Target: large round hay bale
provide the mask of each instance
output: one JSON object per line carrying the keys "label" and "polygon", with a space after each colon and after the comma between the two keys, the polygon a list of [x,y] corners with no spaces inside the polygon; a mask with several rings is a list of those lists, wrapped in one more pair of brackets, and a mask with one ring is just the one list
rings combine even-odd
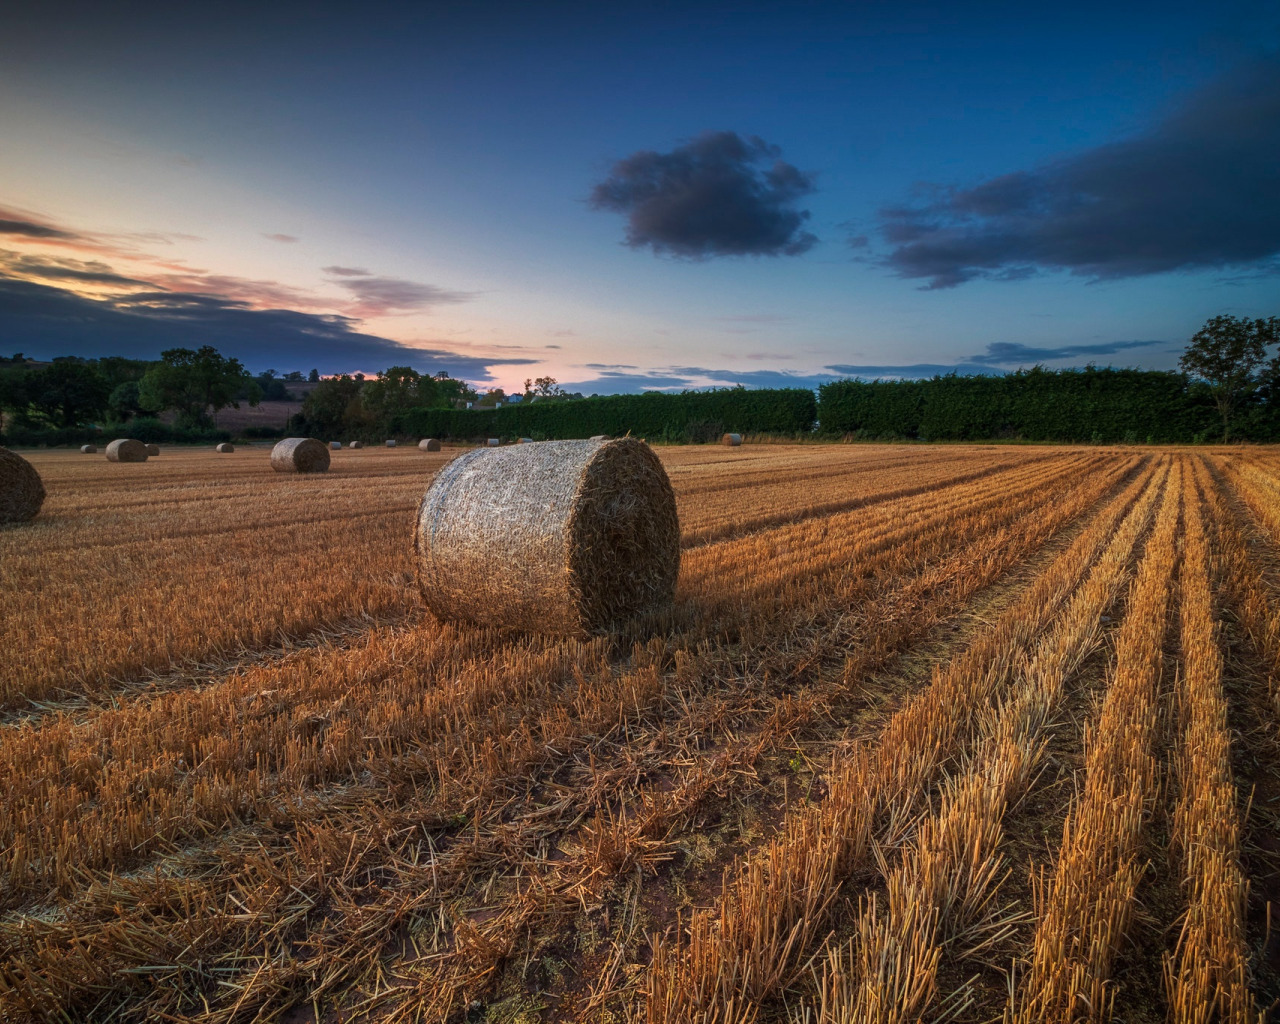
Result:
{"label": "large round hay bale", "polygon": [[359,449],[363,447],[362,441],[355,440],[357,441],[352,441],[348,444],[348,448],[353,449]]}
{"label": "large round hay bale", "polygon": [[117,439],[108,444],[105,451],[106,457],[109,461],[122,463],[145,462],[149,454],[146,445],[138,440],[130,439]]}
{"label": "large round hay bale", "polygon": [[722,437],[720,443],[726,446],[740,446],[743,442],[742,435],[738,433],[725,433]]}
{"label": "large round hay bale", "polygon": [[396,447],[397,443],[395,439],[389,439],[385,441],[385,447],[392,448]]}
{"label": "large round hay bale", "polygon": [[583,635],[672,599],[680,562],[679,525],[673,491],[661,463],[651,449],[632,437],[606,442],[571,440],[472,451],[446,465],[435,477],[420,506],[414,540],[419,581],[427,606],[438,618],[565,635]]}
{"label": "large round hay bale", "polygon": [[286,438],[275,445],[271,455],[271,466],[278,472],[310,473],[327,471],[330,465],[329,449],[321,441],[311,438]]}
{"label": "large round hay bale", "polygon": [[37,471],[26,459],[6,448],[0,447],[0,524],[28,522],[38,514],[46,495],[45,489]]}
{"label": "large round hay bale", "polygon": [[149,443],[145,445],[149,457],[159,456],[160,452],[160,449],[158,445]]}
{"label": "large round hay bale", "polygon": [[97,454],[97,447],[92,444],[86,444],[81,446],[80,451],[85,454]]}
{"label": "large round hay bale", "polygon": [[232,444],[223,442],[225,443],[220,443],[215,447],[215,451],[219,453],[234,453],[235,450]]}
{"label": "large round hay bale", "polygon": [[495,448],[500,446],[501,443],[500,438],[487,438],[487,446]]}
{"label": "large round hay bale", "polygon": [[329,443],[329,448],[332,450],[340,450],[342,446],[340,441],[333,441]]}
{"label": "large round hay bale", "polygon": [[437,452],[441,451],[441,443],[437,438],[421,439],[418,446],[420,450],[428,452]]}

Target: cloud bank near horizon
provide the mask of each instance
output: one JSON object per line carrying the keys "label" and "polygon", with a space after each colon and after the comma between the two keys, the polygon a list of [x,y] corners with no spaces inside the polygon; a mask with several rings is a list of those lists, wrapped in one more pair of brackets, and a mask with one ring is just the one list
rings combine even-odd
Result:
{"label": "cloud bank near horizon", "polygon": [[422,372],[446,371],[452,376],[483,384],[495,381],[495,366],[534,365],[540,360],[519,356],[494,359],[440,349],[415,347],[361,331],[355,318],[282,309],[256,309],[243,302],[212,295],[161,291],[137,292],[111,299],[91,299],[52,285],[0,277],[0,334],[7,348],[38,358],[67,355],[91,358],[108,355],[154,360],[164,348],[211,346],[239,359],[253,372],[272,367],[307,370],[314,367],[327,374],[409,365]]}

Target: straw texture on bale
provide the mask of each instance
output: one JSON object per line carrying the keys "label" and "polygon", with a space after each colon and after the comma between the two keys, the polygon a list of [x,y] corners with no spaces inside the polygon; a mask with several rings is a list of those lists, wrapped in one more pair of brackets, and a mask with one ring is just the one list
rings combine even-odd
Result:
{"label": "straw texture on bale", "polygon": [[395,439],[389,439],[385,441],[385,446],[389,448],[393,448],[397,446],[397,443]]}
{"label": "straw texture on bale", "polygon": [[341,442],[334,441],[329,443],[330,450],[341,450]]}
{"label": "straw texture on bale", "polygon": [[146,444],[133,439],[117,439],[107,445],[105,453],[108,460],[112,462],[146,462],[149,453]]}
{"label": "straw texture on bale", "polygon": [[37,471],[24,457],[0,446],[0,524],[28,522],[38,514],[46,495],[45,489]]}
{"label": "straw texture on bale", "polygon": [[91,444],[88,444],[81,446],[80,451],[86,454],[96,454],[97,450],[96,446]]}
{"label": "straw texture on bale", "polygon": [[311,438],[286,438],[275,445],[271,455],[271,466],[278,472],[310,473],[327,471],[330,465],[329,449],[321,441]]}
{"label": "straw texture on bale", "polygon": [[487,438],[487,447],[499,447],[501,443],[499,438]]}
{"label": "straw texture on bale", "polygon": [[357,440],[356,441],[352,441],[348,444],[348,448],[353,449],[359,449],[363,447],[363,443]]}
{"label": "straw texture on bale", "polygon": [[650,448],[632,437],[611,441],[568,440],[469,452],[441,469],[422,500],[415,531],[416,563],[425,603],[438,618],[559,635],[586,635],[642,611],[671,602],[680,562],[679,526],[673,490],[661,463]]}
{"label": "straw texture on bale", "polygon": [[219,443],[215,449],[217,453],[233,453],[235,450],[233,445],[229,443]]}
{"label": "straw texture on bale", "polygon": [[160,449],[158,445],[154,444],[146,444],[147,453],[149,457],[158,456],[160,453]]}
{"label": "straw texture on bale", "polygon": [[441,451],[441,444],[438,439],[431,438],[420,441],[418,446],[420,450],[431,452],[436,452]]}
{"label": "straw texture on bale", "polygon": [[738,433],[725,433],[721,439],[721,444],[727,446],[740,446],[742,443],[742,435]]}

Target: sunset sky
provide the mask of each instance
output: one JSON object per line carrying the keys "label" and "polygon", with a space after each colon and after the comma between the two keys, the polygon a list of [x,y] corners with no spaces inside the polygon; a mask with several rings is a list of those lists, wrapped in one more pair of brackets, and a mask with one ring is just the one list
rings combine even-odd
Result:
{"label": "sunset sky", "polygon": [[0,60],[0,354],[157,357],[161,348],[213,344],[253,369],[375,372],[396,363],[508,388],[544,373],[587,393],[723,385],[815,384],[838,375],[914,375],[1089,364],[1172,368],[1187,338],[1213,314],[1280,315],[1280,4],[976,4],[421,4],[416,12],[375,2],[356,5],[29,4],[5,15]]}

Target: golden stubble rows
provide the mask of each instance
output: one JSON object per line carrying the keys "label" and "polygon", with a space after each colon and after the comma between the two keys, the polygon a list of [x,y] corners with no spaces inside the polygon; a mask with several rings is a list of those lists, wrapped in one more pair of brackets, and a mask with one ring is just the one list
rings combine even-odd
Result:
{"label": "golden stubble rows", "polygon": [[[1271,665],[1280,646],[1273,577],[1253,570],[1256,545],[1276,542],[1277,459],[1269,453],[1196,454],[998,447],[762,446],[661,450],[681,502],[684,558],[676,607],[592,642],[542,640],[439,625],[420,613],[407,556],[408,519],[440,457],[409,451],[335,452],[335,472],[317,480],[276,477],[257,451],[234,463],[200,452],[124,468],[56,453],[36,457],[51,493],[42,530],[0,533],[2,640],[38,641],[3,682],[9,721],[1,732],[0,1017],[271,1020],[304,1003],[345,1019],[457,1021],[541,1004],[544,1020],[909,1020],[949,1015],[1105,1019],[1116,984],[1111,964],[1140,908],[1153,813],[1172,824],[1165,866],[1183,881],[1160,965],[1162,1012],[1177,1020],[1247,1019],[1253,1011],[1239,810],[1216,616],[1229,605]],[[1009,810],[1042,782],[1045,751],[1085,656],[1108,650],[1107,696],[1086,723],[1079,792],[1061,820],[1061,846],[1033,865],[1035,898],[1009,906]],[[803,738],[813,798],[785,805],[774,826],[748,828],[718,890],[689,893],[686,869],[708,823],[771,806],[768,782]],[[839,715],[893,680],[899,660],[991,592],[1013,592],[920,683],[889,701],[873,733],[842,731]],[[947,965],[974,954],[1009,961],[1009,1003],[941,983]],[[536,995],[530,967],[567,958],[578,994]],[[607,956],[569,938],[599,912],[614,921]],[[1154,730],[1169,721],[1168,761]]]}

